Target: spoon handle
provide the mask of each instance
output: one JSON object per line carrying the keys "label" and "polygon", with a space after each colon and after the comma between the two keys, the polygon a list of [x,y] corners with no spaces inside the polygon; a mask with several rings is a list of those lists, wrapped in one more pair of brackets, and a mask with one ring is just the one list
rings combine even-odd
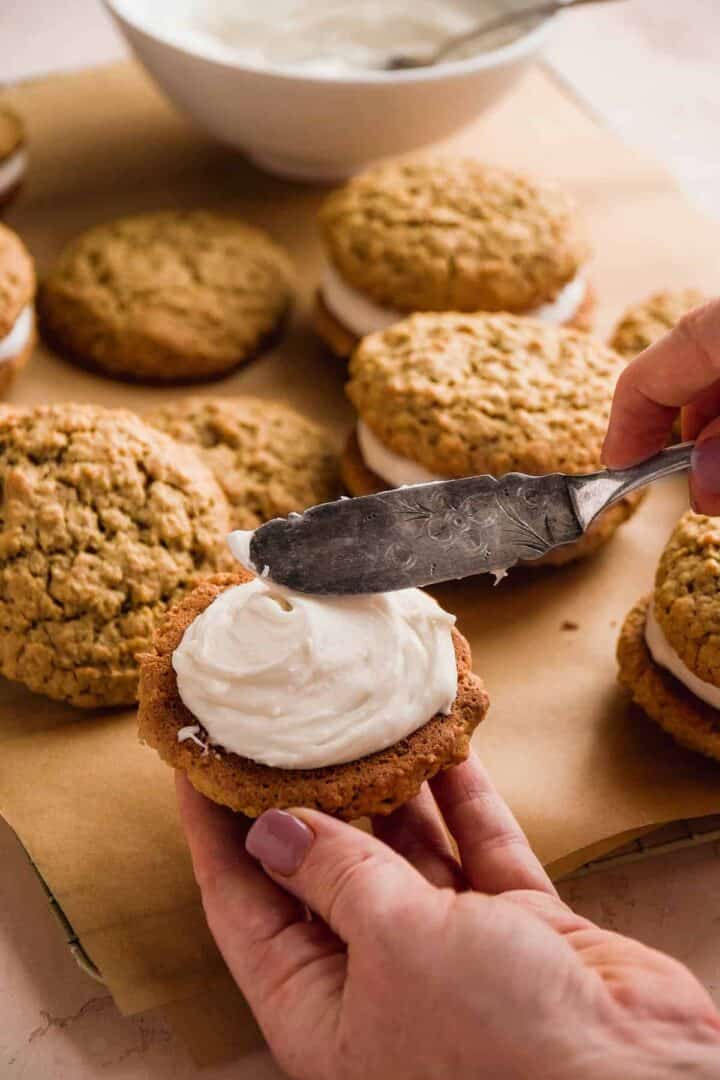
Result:
{"label": "spoon handle", "polygon": [[432,65],[443,59],[450,53],[470,42],[476,38],[529,18],[553,15],[565,10],[582,5],[612,2],[618,2],[618,0],[547,0],[547,2],[535,4],[529,7],[511,12],[507,12],[491,20],[446,40],[442,45],[438,47],[424,63]]}

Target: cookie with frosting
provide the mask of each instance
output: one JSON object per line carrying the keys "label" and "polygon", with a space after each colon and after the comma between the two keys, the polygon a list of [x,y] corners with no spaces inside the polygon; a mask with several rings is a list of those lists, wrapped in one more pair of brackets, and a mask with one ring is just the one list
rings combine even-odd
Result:
{"label": "cookie with frosting", "polygon": [[153,648],[140,658],[139,734],[171,767],[184,771],[193,785],[211,799],[254,818],[271,807],[311,806],[348,820],[369,814],[387,814],[418,793],[421,783],[468,756],[470,736],[487,711],[488,699],[481,680],[472,672],[469,645],[454,626],[454,618],[418,589],[363,597],[313,597],[293,593],[242,570],[206,581],[168,613],[155,637]]}
{"label": "cookie with frosting", "polygon": [[315,305],[315,328],[337,356],[348,357],[362,336],[382,330],[415,311],[461,312],[504,311],[532,316],[551,324],[589,328],[594,302],[587,266],[590,252],[573,203],[562,190],[525,175],[462,158],[441,157],[385,163],[358,175],[328,198],[319,217],[327,260]]}
{"label": "cookie with frosting", "polygon": [[0,393],[6,391],[20,370],[24,367],[32,352],[36,338],[34,304],[36,281],[33,260],[19,236],[7,226],[0,224]]}
{"label": "cookie with frosting", "polygon": [[688,512],[678,522],[660,559],[653,593],[640,599],[628,614],[621,631],[618,644],[619,680],[645,712],[681,744],[720,760],[720,520]]}
{"label": "cookie with frosting", "polygon": [[267,234],[231,215],[205,210],[155,212],[128,217],[93,227],[70,243],[60,255],[40,289],[39,310],[42,333],[58,351],[84,365],[124,379],[163,383],[199,381],[222,376],[255,356],[278,331],[291,306],[293,273],[288,255]]}
{"label": "cookie with frosting", "polygon": [[0,210],[12,201],[22,184],[27,170],[28,159],[24,126],[20,116],[7,106],[0,104]]}
{"label": "cookie with frosting", "polygon": [[[424,313],[415,315],[363,340],[351,358],[347,392],[358,413],[358,422],[346,448],[342,463],[344,484],[352,495],[363,495],[394,487],[481,474],[500,476],[511,471],[536,475],[553,472],[588,473],[601,468],[600,456],[615,382],[625,364],[617,354],[587,334],[508,314],[474,315]],[[643,495],[634,492],[602,514],[578,542],[558,548],[530,565],[561,564],[596,551],[634,511]]]}

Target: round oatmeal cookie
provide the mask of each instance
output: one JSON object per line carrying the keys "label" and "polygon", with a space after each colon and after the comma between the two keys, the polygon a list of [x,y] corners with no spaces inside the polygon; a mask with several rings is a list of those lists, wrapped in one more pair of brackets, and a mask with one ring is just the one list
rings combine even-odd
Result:
{"label": "round oatmeal cookie", "polygon": [[347,393],[362,419],[387,448],[441,476],[456,477],[485,473],[500,475],[512,471],[539,474],[556,471],[578,473],[598,469],[615,381],[625,365],[617,354],[588,335],[516,316],[443,314],[417,314],[380,333],[365,338],[351,360]]}
{"label": "round oatmeal cookie", "polygon": [[653,596],[646,596],[639,601],[627,615],[619,637],[617,652],[620,682],[630,693],[635,703],[678,742],[688,748],[720,761],[720,712],[699,698],[668,671],[655,662],[645,642],[645,628],[648,610],[653,601]]}
{"label": "round oatmeal cookie", "polygon": [[263,232],[230,215],[203,210],[157,212],[125,218],[96,227],[81,235],[64,250],[41,288],[39,302],[41,329],[52,345],[75,360],[121,378],[163,383],[200,380],[220,376],[252,357],[279,327],[290,307],[292,296],[292,269],[287,255]]}
{"label": "round oatmeal cookie", "polygon": [[655,579],[654,614],[665,638],[687,667],[701,680],[720,686],[720,519],[688,512],[678,522],[661,556]]}
{"label": "round oatmeal cookie", "polygon": [[336,443],[325,429],[302,416],[287,404],[245,396],[219,398],[201,397],[176,401],[146,414],[145,420],[182,443],[193,446],[212,471],[230,503],[232,528],[253,529],[272,518],[337,498],[340,493],[339,463]]}
{"label": "round oatmeal cookie", "polygon": [[627,309],[616,326],[610,340],[610,346],[629,360],[658,341],[676,325],[684,315],[705,302],[707,298],[700,291],[690,288],[675,291],[664,290],[653,294],[643,301]]}
{"label": "round oatmeal cookie", "polygon": [[25,145],[25,130],[21,119],[17,113],[6,105],[0,105],[0,209],[10,203],[19,189],[24,179],[27,163]]}
{"label": "round oatmeal cookie", "polygon": [[347,283],[382,306],[405,312],[421,310],[502,310],[522,312],[553,300],[563,287],[575,277],[588,258],[589,248],[578,224],[573,202],[561,190],[521,174],[460,157],[387,162],[358,175],[329,197],[321,211],[320,223],[329,258]]}
{"label": "round oatmeal cookie", "polygon": [[207,580],[169,612],[156,633],[152,650],[140,657],[139,732],[141,740],[152,746],[169,765],[185,772],[193,785],[210,799],[253,818],[268,809],[296,806],[313,807],[347,820],[371,814],[387,814],[416,795],[424,781],[468,756],[471,735],[486,714],[489,702],[481,679],[472,672],[469,645],[455,628],[453,634],[458,670],[458,692],[450,715],[437,715],[410,736],[383,751],[346,764],[303,770],[292,770],[266,766],[213,746],[208,750],[192,740],[178,741],[179,729],[198,722],[181,701],[171,658],[189,624],[224,590],[252,579],[249,573],[244,571]]}
{"label": "round oatmeal cookie", "polygon": [[52,698],[86,708],[130,704],[137,698],[137,653],[148,648],[159,618],[201,578],[223,566],[225,537],[229,526],[226,502],[208,470],[188,448],[181,447],[128,412],[87,405],[66,404],[9,412],[0,416],[0,476],[3,482],[0,509],[0,673]]}

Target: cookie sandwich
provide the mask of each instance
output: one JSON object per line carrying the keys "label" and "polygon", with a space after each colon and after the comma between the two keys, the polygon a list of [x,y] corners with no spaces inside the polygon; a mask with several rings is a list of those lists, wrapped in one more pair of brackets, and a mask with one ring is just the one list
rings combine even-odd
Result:
{"label": "cookie sandwich", "polygon": [[334,439],[323,427],[301,415],[285,403],[246,396],[227,397],[193,397],[173,402],[145,414],[146,421],[195,450],[214,474],[230,505],[232,528],[252,529],[272,518],[337,498],[341,489],[338,448]]}
{"label": "cookie sandwich", "polygon": [[64,250],[41,287],[39,305],[42,333],[56,350],[83,364],[124,379],[164,383],[195,381],[221,376],[255,356],[278,331],[291,306],[293,276],[289,258],[265,233],[228,214],[197,210],[158,212],[129,217],[98,226],[81,235]]}
{"label": "cookie sandwich", "polygon": [[628,308],[618,322],[610,338],[610,346],[629,360],[658,341],[674,328],[681,318],[708,300],[699,290],[687,288],[673,291],[665,290],[654,293],[641,302]]}
{"label": "cookie sandwich", "polygon": [[137,654],[149,648],[154,630],[164,613],[201,579],[224,565],[228,515],[226,502],[209,471],[197,457],[129,412],[69,404],[0,413],[0,474],[3,479],[3,498],[0,504],[0,674],[48,697],[86,708],[131,704],[136,699],[138,675]]}
{"label": "cookie sandwich", "polygon": [[720,760],[720,519],[688,512],[678,522],[660,559],[653,593],[640,599],[627,615],[618,641],[619,680],[646,714],[683,745]]}
{"label": "cookie sandwich", "polygon": [[315,302],[315,328],[336,355],[347,358],[363,336],[385,329],[413,311],[457,312],[504,311],[535,317],[549,323],[589,328],[594,302],[587,270],[589,249],[572,202],[561,190],[522,174],[459,158],[439,158],[385,163],[360,174],[329,197],[319,215],[327,262]]}
{"label": "cookie sandwich", "polygon": [[19,116],[9,107],[2,105],[0,109],[0,209],[8,205],[17,193],[25,177],[28,161],[24,126]]}
{"label": "cookie sandwich", "polygon": [[299,595],[243,570],[206,581],[168,613],[157,632],[152,649],[141,657],[139,734],[171,767],[184,771],[193,785],[209,798],[254,818],[270,807],[311,806],[348,820],[368,814],[387,814],[418,793],[421,783],[468,756],[470,736],[487,711],[488,699],[481,680],[472,672],[469,646],[448,614],[429,596],[415,589],[371,596],[335,598]]}
{"label": "cookie sandwich", "polygon": [[[352,356],[347,392],[358,413],[358,422],[342,457],[343,480],[350,495],[363,495],[400,486],[481,474],[500,476],[512,471],[534,475],[556,472],[579,474],[601,469],[601,452],[615,382],[625,363],[617,354],[587,334],[508,314],[477,315],[418,313],[386,330],[365,338]],[[529,565],[561,564],[596,551],[634,511],[643,495],[634,492],[604,512],[578,541],[555,549]]]}
{"label": "cookie sandwich", "polygon": [[20,370],[24,367],[32,352],[35,342],[35,326],[34,303],[36,283],[34,265],[31,257],[18,235],[6,226],[0,224],[0,393],[6,391]]}

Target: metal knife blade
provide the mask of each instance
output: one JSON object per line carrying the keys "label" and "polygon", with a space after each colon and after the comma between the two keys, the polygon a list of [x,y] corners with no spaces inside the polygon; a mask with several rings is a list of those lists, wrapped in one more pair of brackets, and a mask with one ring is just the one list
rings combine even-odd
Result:
{"label": "metal knife blade", "polygon": [[538,477],[510,473],[502,478],[481,476],[394,489],[378,494],[322,504],[301,514],[275,519],[255,530],[250,543],[250,557],[255,569],[277,583],[302,593],[337,595],[391,591],[489,572],[500,578],[516,561],[537,559],[555,546],[577,540],[583,531],[568,484],[572,478],[557,473]]}
{"label": "metal knife blade", "polygon": [[512,473],[502,477],[480,476],[399,488],[373,495],[323,504],[287,518],[270,521],[251,534],[248,553],[255,570],[298,592],[331,595],[383,592],[428,585],[490,571],[499,580],[517,562],[539,558],[553,548],[577,540],[602,511],[635,490],[655,480],[690,468],[695,444],[683,443],[668,447],[652,457],[629,468],[582,475],[551,474],[540,476]]}

